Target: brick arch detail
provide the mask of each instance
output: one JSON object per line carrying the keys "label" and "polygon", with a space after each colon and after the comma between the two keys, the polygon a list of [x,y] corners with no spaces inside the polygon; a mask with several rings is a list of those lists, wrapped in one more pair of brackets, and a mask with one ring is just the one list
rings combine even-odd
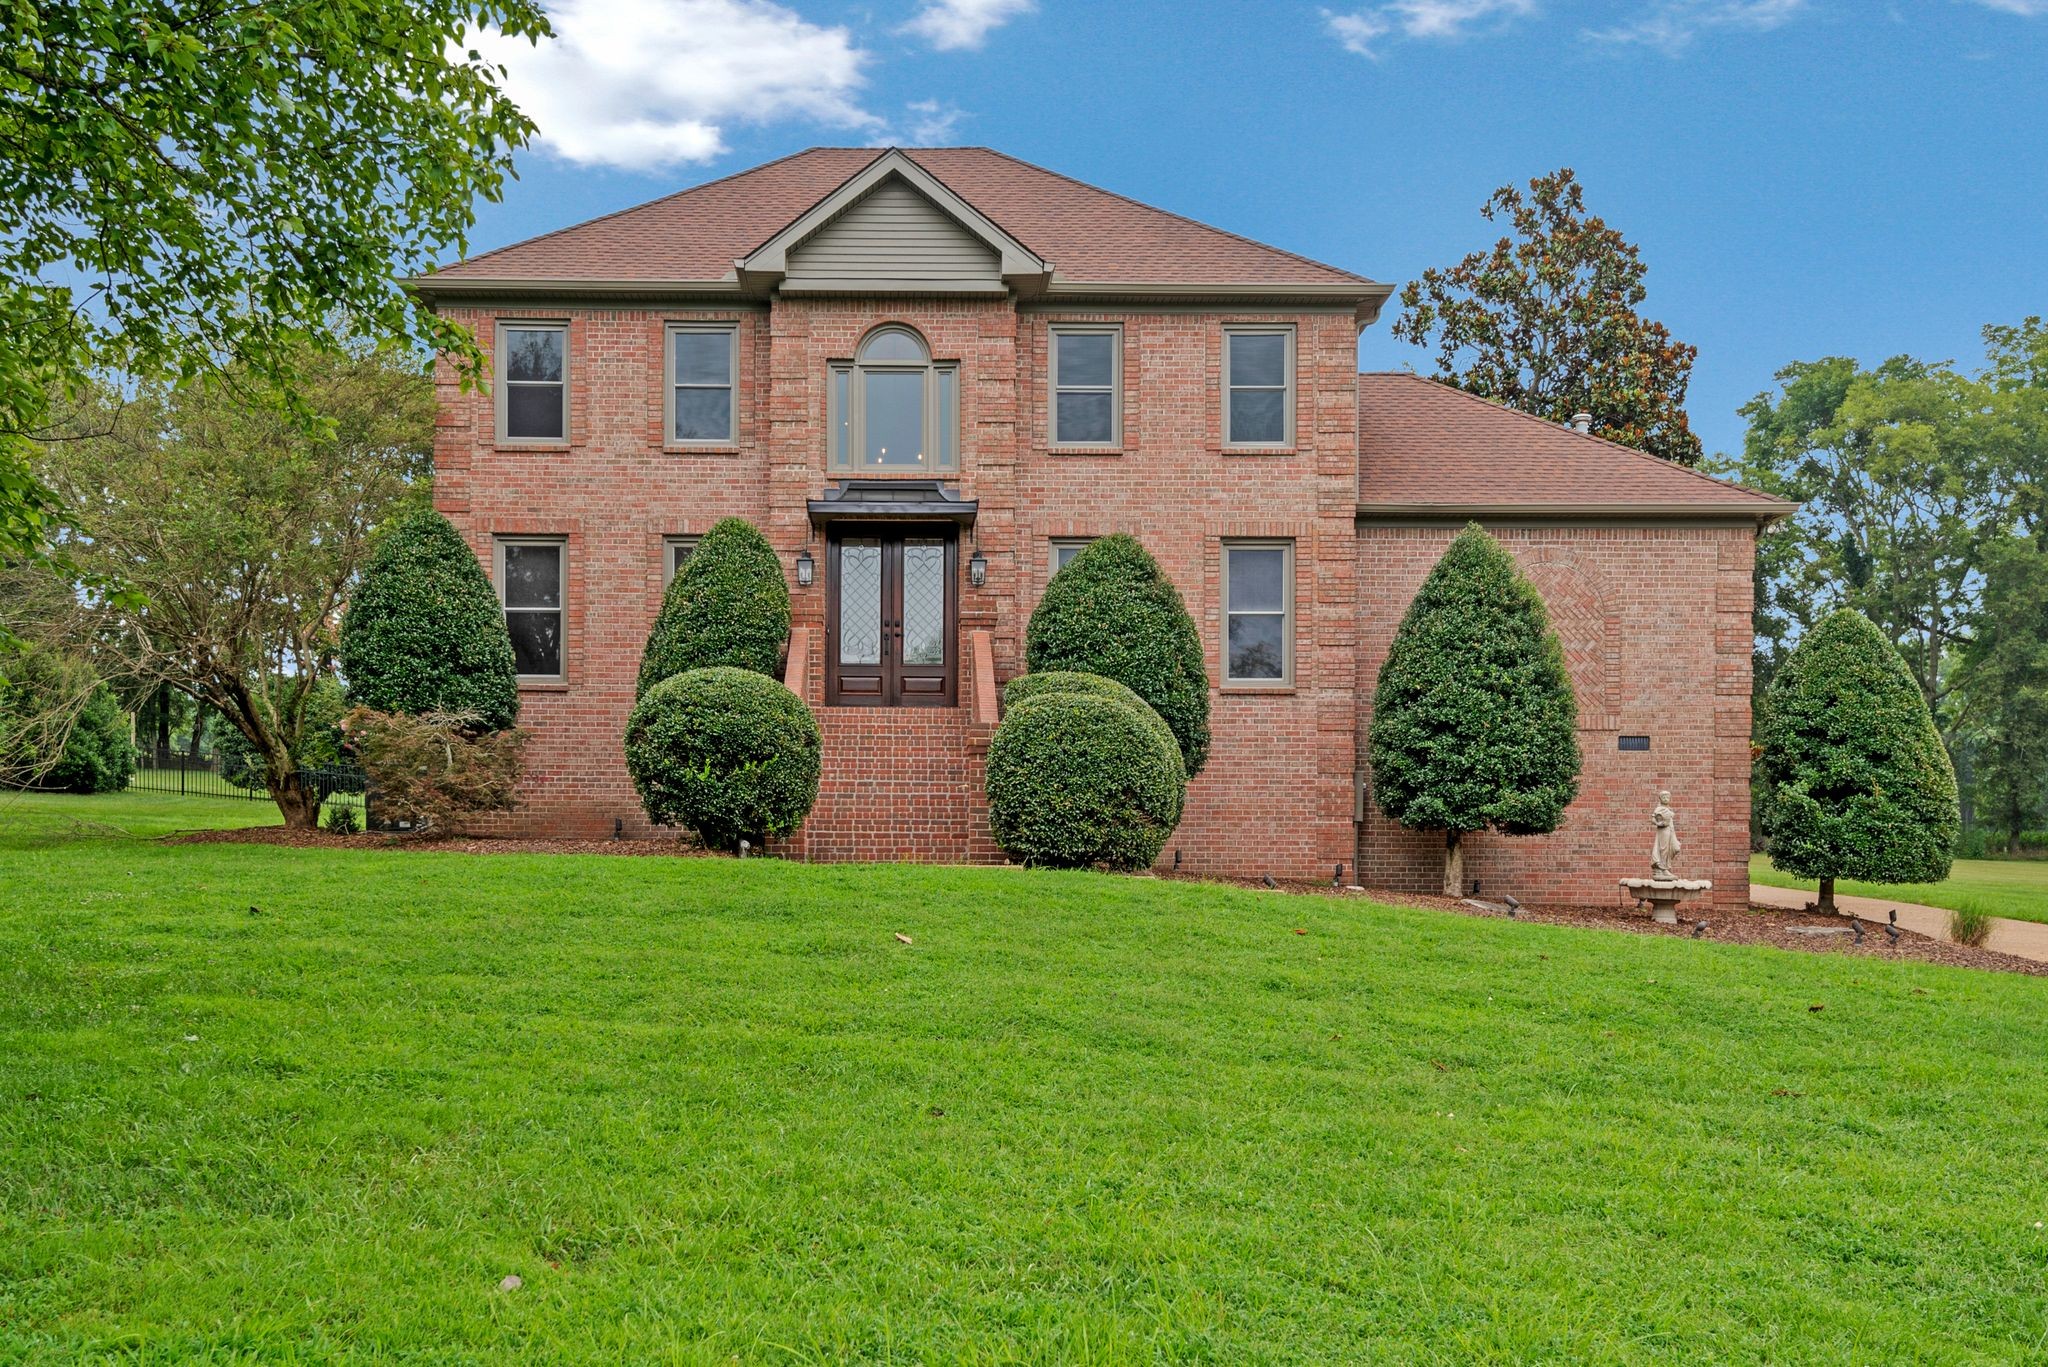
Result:
{"label": "brick arch detail", "polygon": [[1564,653],[1577,698],[1579,730],[1603,731],[1618,730],[1620,687],[1619,621],[1605,580],[1578,557],[1556,550],[1544,550],[1524,562],[1523,570],[1544,599]]}

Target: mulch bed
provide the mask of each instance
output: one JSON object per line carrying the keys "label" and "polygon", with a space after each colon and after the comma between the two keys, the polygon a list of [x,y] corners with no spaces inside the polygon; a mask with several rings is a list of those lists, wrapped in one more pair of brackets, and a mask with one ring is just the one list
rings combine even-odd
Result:
{"label": "mulch bed", "polygon": [[[1693,938],[1697,921],[1707,922],[1700,939],[1726,943],[1762,944],[1790,950],[1931,963],[2048,977],[2047,963],[1929,937],[1900,928],[1898,942],[1890,941],[1882,924],[1863,922],[1863,943],[1855,944],[1853,934],[1799,934],[1798,927],[1849,931],[1854,918],[1760,906],[1740,912],[1680,908],[1681,922],[1676,925],[1661,924],[1632,907],[1522,906],[1515,918],[1528,923],[1555,924],[1645,934]],[[1337,888],[1325,883],[1281,882],[1276,890],[1293,893],[1356,897],[1387,904],[1426,907],[1467,915],[1507,919],[1505,911],[1485,910],[1463,900],[1400,890]],[[1223,880],[1246,888],[1264,888],[1257,880]]]}
{"label": "mulch bed", "polygon": [[[1697,920],[1708,923],[1700,939],[1726,943],[1763,944],[1790,950],[1931,963],[2048,977],[2048,964],[1901,930],[1896,944],[1889,940],[1882,925],[1865,923],[1863,944],[1856,945],[1851,934],[1812,935],[1797,933],[1796,927],[1847,929],[1851,918],[1765,907],[1733,912],[1704,909],[1687,914],[1678,926],[1655,923],[1648,914],[1628,907],[1523,906],[1516,918],[1524,922],[1577,926],[1640,934],[1693,937]],[[277,826],[193,832],[169,838],[170,843],[237,843],[333,849],[404,850],[474,854],[586,854],[636,856],[724,857],[682,840],[556,840],[471,837],[434,838],[372,833],[347,836]],[[1163,878],[1214,883],[1300,895],[1338,896],[1506,919],[1504,912],[1484,910],[1459,899],[1397,890],[1338,888],[1326,883],[1282,880],[1271,890],[1260,880],[1201,878],[1163,873]]]}

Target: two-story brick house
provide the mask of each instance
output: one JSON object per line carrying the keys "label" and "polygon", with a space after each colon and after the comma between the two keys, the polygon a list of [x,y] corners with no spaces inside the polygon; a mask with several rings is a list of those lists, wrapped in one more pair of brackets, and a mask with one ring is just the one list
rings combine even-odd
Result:
{"label": "two-story brick house", "polygon": [[789,852],[813,859],[990,860],[980,769],[1003,681],[1023,671],[1023,628],[1049,578],[1077,546],[1113,530],[1135,533],[1176,581],[1209,644],[1214,746],[1168,854],[1193,871],[1329,878],[1340,863],[1372,884],[1432,889],[1439,881],[1441,838],[1391,827],[1372,811],[1361,770],[1375,674],[1402,611],[1456,528],[1476,518],[1504,539],[1545,595],[1572,663],[1585,759],[1582,795],[1555,836],[1471,841],[1468,876],[1528,900],[1604,901],[1645,862],[1655,790],[1671,788],[1687,826],[1687,873],[1713,875],[1731,903],[1747,888],[1751,567],[1758,528],[1786,510],[1782,503],[1407,375],[1357,373],[1356,340],[1392,287],[1148,207],[986,149],[817,149],[462,262],[414,283],[441,313],[471,327],[494,360],[491,392],[463,392],[443,368],[436,450],[436,503],[465,531],[501,589],[522,672],[522,722],[535,733],[519,829],[561,834],[649,833],[623,766],[621,740],[641,648],[667,580],[697,534],[733,514],[759,525],[785,559],[796,615],[785,679],[817,712],[825,741],[822,797]]}

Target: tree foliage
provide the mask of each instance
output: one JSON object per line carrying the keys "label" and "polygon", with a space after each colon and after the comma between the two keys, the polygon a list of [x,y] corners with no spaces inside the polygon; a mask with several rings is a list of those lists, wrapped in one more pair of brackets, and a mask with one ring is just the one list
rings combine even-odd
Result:
{"label": "tree foliage", "polygon": [[990,743],[985,779],[991,829],[998,845],[1013,859],[1030,866],[1138,871],[1151,866],[1179,821],[1186,785],[1176,746],[1135,707],[1116,693],[1056,683],[1012,704]]}
{"label": "tree foliage", "polygon": [[1449,268],[1430,268],[1404,288],[1393,335],[1436,351],[1435,378],[1510,407],[1562,424],[1580,412],[1591,413],[1596,434],[1688,466],[1702,453],[1684,408],[1696,348],[1673,340],[1665,326],[1637,312],[1647,295],[1640,250],[1598,217],[1587,215],[1581,185],[1570,168],[1530,180],[1527,194],[1513,184],[1497,189],[1480,211],[1490,223],[1504,218],[1512,230],[1487,250],[1473,252]]}
{"label": "tree foliage", "polygon": [[689,670],[720,666],[741,668],[778,678],[791,621],[790,598],[780,559],[760,531],[742,518],[726,518],[706,532],[668,586],[645,648],[635,694],[642,697],[657,683]]}
{"label": "tree foliage", "polygon": [[821,733],[808,706],[779,681],[758,672],[734,667],[708,667],[672,676],[651,688],[634,706],[624,737],[627,766],[648,816],[657,823],[691,828],[710,848],[733,850],[742,838],[755,844],[794,832],[816,800],[821,774]]}
{"label": "tree foliage", "polygon": [[0,23],[0,560],[40,555],[65,508],[64,491],[35,478],[30,438],[45,429],[51,392],[77,399],[90,374],[114,370],[145,383],[188,381],[210,372],[242,377],[245,403],[283,396],[285,412],[302,425],[318,423],[318,408],[297,398],[314,358],[343,351],[348,337],[363,333],[451,353],[473,375],[481,354],[467,333],[416,306],[398,282],[463,249],[478,198],[494,200],[532,126],[501,93],[502,71],[464,45],[467,32],[485,27],[536,39],[549,29],[531,0],[395,0],[374,4],[279,0],[261,4],[193,5],[167,0],[13,0]]}
{"label": "tree foliage", "polygon": [[1026,652],[1030,672],[1075,671],[1103,676],[1129,687],[1164,720],[1179,742],[1188,776],[1201,772],[1210,747],[1208,677],[1201,638],[1177,588],[1135,538],[1118,533],[1094,540],[1054,575],[1027,625]]}
{"label": "tree foliage", "polygon": [[514,654],[496,592],[472,549],[446,517],[430,508],[418,508],[397,519],[379,535],[341,621],[338,656],[351,702],[379,713],[460,713],[473,716],[484,731],[512,725],[519,707]]}
{"label": "tree foliage", "polygon": [[90,794],[119,791],[127,786],[136,766],[130,723],[114,695],[88,662],[49,648],[32,647],[7,659],[7,677],[0,685],[0,786],[42,788]]}
{"label": "tree foliage", "polygon": [[1554,831],[1577,792],[1581,757],[1576,735],[1576,703],[1562,651],[1541,598],[1500,544],[1475,524],[1457,536],[1425,580],[1398,627],[1378,680],[1368,741],[1374,800],[1385,815],[1405,827],[1446,832],[1445,894],[1462,894],[1461,835],[1489,827],[1513,836]]}
{"label": "tree foliage", "polygon": [[1821,904],[1832,910],[1834,879],[1845,877],[1887,883],[1933,882],[1948,876],[1958,824],[1956,778],[1921,692],[1900,655],[1866,616],[1846,607],[1835,611],[1806,634],[1779,670],[1766,695],[1758,729],[1760,762],[1770,785],[1764,824],[1774,866],[1793,874],[1821,880]]}
{"label": "tree foliage", "polygon": [[176,390],[144,385],[132,396],[95,388],[68,412],[61,438],[40,446],[38,474],[62,495],[76,526],[68,551],[83,568],[134,584],[144,601],[76,594],[54,574],[20,585],[7,608],[23,634],[92,648],[113,674],[145,685],[169,684],[214,707],[263,760],[269,791],[290,825],[311,826],[318,798],[298,780],[298,760],[314,691],[335,670],[336,621],[380,524],[419,500],[431,445],[432,389],[411,357],[360,346],[344,356],[305,356],[302,398],[321,420],[313,432],[270,406],[245,404],[235,377],[200,380]]}

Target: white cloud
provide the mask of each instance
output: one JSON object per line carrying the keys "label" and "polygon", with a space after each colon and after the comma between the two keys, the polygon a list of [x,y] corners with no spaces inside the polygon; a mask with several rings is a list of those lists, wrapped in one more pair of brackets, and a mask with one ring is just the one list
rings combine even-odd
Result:
{"label": "white cloud", "polygon": [[956,126],[963,116],[963,112],[955,106],[935,100],[923,100],[906,105],[907,122],[902,135],[892,140],[907,146],[933,146],[946,144],[951,141]]}
{"label": "white cloud", "polygon": [[1375,56],[1374,46],[1380,38],[1396,33],[1411,39],[1456,39],[1466,36],[1483,24],[1528,16],[1536,12],[1536,0],[1386,0],[1382,3],[1348,13],[1323,12],[1327,27],[1346,49],[1363,56]]}
{"label": "white cloud", "polygon": [[2048,16],[2048,0],[1975,0],[1979,4],[1995,10],[2024,17],[2041,17]]}
{"label": "white cloud", "polygon": [[556,0],[548,9],[556,37],[537,46],[492,32],[471,35],[469,45],[507,69],[507,92],[538,126],[537,144],[573,162],[642,171],[711,159],[725,151],[724,128],[732,123],[798,118],[871,136],[882,123],[858,102],[869,54],[855,44],[845,26],[820,26],[769,0]]}
{"label": "white cloud", "polygon": [[[1806,0],[1659,0],[1634,19],[1609,28],[1586,30],[1586,37],[1608,44],[1648,46],[1672,55],[1683,51],[1704,31],[1718,29],[1768,31],[1789,22],[1806,8]],[[2032,3],[2036,0],[2008,0],[2008,2]]]}
{"label": "white cloud", "polygon": [[992,30],[1036,7],[1033,0],[927,0],[903,30],[921,37],[940,50],[977,49]]}

